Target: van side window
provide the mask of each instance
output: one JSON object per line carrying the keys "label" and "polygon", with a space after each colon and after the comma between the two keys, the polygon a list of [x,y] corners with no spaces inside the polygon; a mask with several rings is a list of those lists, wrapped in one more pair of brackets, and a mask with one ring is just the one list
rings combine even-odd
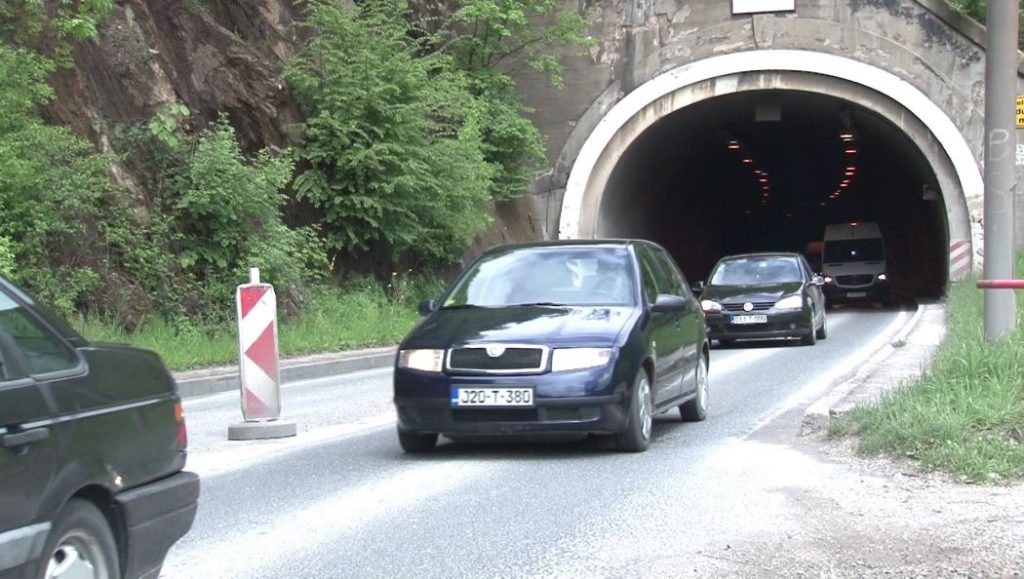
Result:
{"label": "van side window", "polygon": [[28,312],[16,302],[4,294],[0,293],[0,329],[7,334],[24,359],[30,373],[34,375],[70,370],[78,365],[78,357],[59,338],[51,333]]}

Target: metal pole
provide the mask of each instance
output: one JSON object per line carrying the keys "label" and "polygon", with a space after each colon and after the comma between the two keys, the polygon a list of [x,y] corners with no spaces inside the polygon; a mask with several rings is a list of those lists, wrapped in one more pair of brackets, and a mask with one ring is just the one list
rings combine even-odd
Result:
{"label": "metal pole", "polygon": [[[1014,259],[1014,217],[1013,206],[1015,183],[1016,112],[1018,0],[989,0],[987,7],[987,35],[985,81],[985,131],[986,137],[984,153],[985,168],[984,227],[984,277],[988,279],[1008,279],[1013,277]],[[1015,329],[1016,313],[1014,292],[985,290],[985,338],[991,342],[1007,337]]]}

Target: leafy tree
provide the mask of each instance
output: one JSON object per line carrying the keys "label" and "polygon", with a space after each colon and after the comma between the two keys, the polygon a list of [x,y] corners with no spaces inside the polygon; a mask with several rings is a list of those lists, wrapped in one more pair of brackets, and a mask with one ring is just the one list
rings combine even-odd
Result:
{"label": "leafy tree", "polygon": [[54,59],[62,65],[70,65],[70,53],[74,42],[96,37],[100,22],[113,8],[114,0],[21,0],[0,2],[0,38],[15,46],[31,48],[38,53]]}
{"label": "leafy tree", "polygon": [[495,200],[510,199],[523,193],[546,161],[542,135],[529,118],[532,111],[525,106],[515,89],[514,78],[525,66],[543,72],[556,87],[563,87],[562,54],[571,54],[596,43],[588,34],[588,11],[567,11],[559,0],[461,0],[453,4],[451,14],[445,18],[436,15],[424,18],[432,33],[425,43],[429,49],[452,55],[457,66],[471,76],[471,93],[485,105],[487,121],[482,130],[485,158],[496,169],[490,192]]}
{"label": "leafy tree", "polygon": [[323,233],[331,250],[352,254],[374,250],[383,252],[393,263],[407,256],[455,261],[474,236],[490,222],[485,208],[492,171],[483,156],[481,134],[484,109],[468,90],[468,80],[443,53],[421,55],[413,38],[418,33],[405,17],[409,11],[402,0],[378,0],[347,8],[325,0],[303,2],[308,18],[305,25],[314,33],[305,47],[287,67],[285,76],[307,113],[304,125],[306,141],[297,154],[303,168],[294,183],[297,196],[319,208],[323,215]]}
{"label": "leafy tree", "polygon": [[106,172],[109,159],[95,153],[91,144],[71,134],[67,129],[45,125],[35,109],[52,98],[52,92],[45,82],[46,75],[52,70],[52,64],[37,55],[0,44],[0,199],[0,212],[5,216],[0,225],[0,238],[5,238],[7,251],[13,254],[18,264],[14,276],[60,308],[69,312],[96,285],[99,277],[90,264],[95,263],[98,243],[91,243],[95,235],[90,226],[100,218],[101,210],[111,191]]}

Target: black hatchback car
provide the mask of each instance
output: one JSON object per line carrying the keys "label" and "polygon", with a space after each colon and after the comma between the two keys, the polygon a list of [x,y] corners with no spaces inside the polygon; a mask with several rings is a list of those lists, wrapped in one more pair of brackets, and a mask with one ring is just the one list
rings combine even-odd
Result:
{"label": "black hatchback car", "polygon": [[804,345],[812,345],[819,339],[826,339],[828,330],[821,277],[813,273],[805,258],[798,253],[751,253],[722,258],[713,269],[706,285],[702,288],[701,302],[706,318],[709,336],[721,343],[729,343],[738,339],[799,338]]}
{"label": "black hatchback car", "polygon": [[190,529],[196,514],[200,483],[196,474],[185,471],[187,434],[182,407],[173,378],[155,353],[125,346],[90,342],[28,295],[0,277],[0,578],[156,578],[169,548]]}
{"label": "black hatchback car", "polygon": [[423,319],[400,344],[394,370],[394,401],[398,411],[398,438],[405,452],[425,452],[434,448],[439,435],[502,435],[561,433],[613,435],[620,450],[637,452],[649,447],[654,414],[678,406],[683,420],[702,421],[707,413],[709,347],[703,313],[671,256],[657,244],[636,240],[582,240],[499,246],[484,252],[461,273],[439,301],[422,304]]}

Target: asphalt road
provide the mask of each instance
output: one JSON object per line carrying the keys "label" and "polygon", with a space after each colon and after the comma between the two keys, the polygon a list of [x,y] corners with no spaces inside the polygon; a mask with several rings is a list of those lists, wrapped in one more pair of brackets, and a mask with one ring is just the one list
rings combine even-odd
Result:
{"label": "asphalt road", "polygon": [[830,337],[811,348],[774,342],[713,349],[711,363],[711,407],[706,423],[682,423],[675,412],[657,418],[651,449],[641,454],[619,454],[598,441],[549,441],[511,444],[442,442],[432,455],[412,457],[402,454],[396,439],[390,397],[390,370],[377,370],[290,385],[282,389],[283,417],[298,422],[300,436],[280,441],[227,442],[227,425],[240,419],[236,392],[185,401],[191,451],[188,466],[204,478],[199,514],[193,530],[170,551],[162,577],[424,577],[591,576],[626,577],[697,573],[748,533],[789,533],[785,500],[771,489],[797,482],[808,472],[804,457],[773,442],[798,431],[803,408],[825,393],[832,381],[851,371],[910,317],[909,312],[877,310],[835,310],[829,315]]}

